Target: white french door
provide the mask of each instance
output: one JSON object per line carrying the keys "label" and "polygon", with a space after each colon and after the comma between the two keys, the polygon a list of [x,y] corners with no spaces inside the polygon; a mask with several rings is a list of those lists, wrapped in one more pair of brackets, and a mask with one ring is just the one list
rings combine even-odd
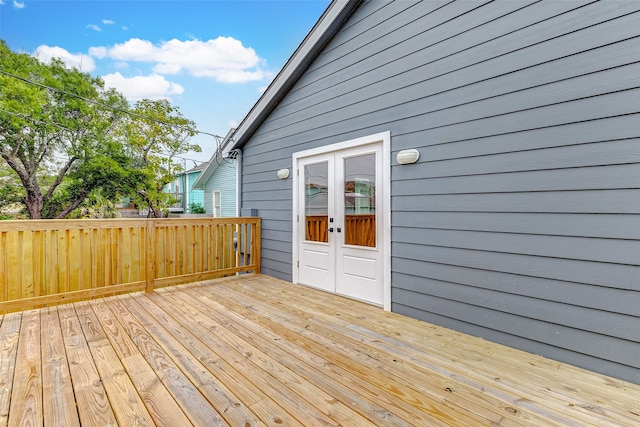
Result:
{"label": "white french door", "polygon": [[388,296],[387,261],[388,233],[384,227],[388,222],[387,206],[388,190],[383,140],[372,140],[362,139],[329,147],[333,151],[321,152],[314,150],[293,155],[296,168],[294,188],[295,196],[294,237],[294,281],[307,285],[379,305],[387,305]]}

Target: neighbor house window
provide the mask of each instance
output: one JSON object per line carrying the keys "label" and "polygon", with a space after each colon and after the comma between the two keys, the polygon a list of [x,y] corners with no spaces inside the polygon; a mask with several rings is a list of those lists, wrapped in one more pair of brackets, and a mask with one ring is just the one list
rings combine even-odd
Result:
{"label": "neighbor house window", "polygon": [[221,217],[221,192],[219,191],[213,191],[213,207],[212,211],[213,217]]}

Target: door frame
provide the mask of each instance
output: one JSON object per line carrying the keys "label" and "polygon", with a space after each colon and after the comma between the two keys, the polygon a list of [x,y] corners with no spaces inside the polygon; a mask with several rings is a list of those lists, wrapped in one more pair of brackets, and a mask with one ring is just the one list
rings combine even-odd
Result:
{"label": "door frame", "polygon": [[315,148],[293,153],[292,157],[294,172],[293,176],[292,199],[292,271],[293,283],[299,284],[299,269],[297,265],[299,258],[299,248],[300,230],[297,219],[299,203],[298,184],[300,178],[298,164],[300,159],[334,152],[365,145],[376,143],[382,143],[382,169],[380,173],[382,178],[381,199],[383,207],[380,216],[382,223],[382,237],[380,246],[383,262],[383,308],[387,311],[391,310],[391,219],[390,148],[391,132],[387,131]]}

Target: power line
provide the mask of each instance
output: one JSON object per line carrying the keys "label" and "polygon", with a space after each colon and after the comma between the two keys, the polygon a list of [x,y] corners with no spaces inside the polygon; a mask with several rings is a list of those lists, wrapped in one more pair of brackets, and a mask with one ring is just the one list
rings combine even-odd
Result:
{"label": "power line", "polygon": [[52,125],[65,130],[72,131],[72,130],[68,128],[58,124],[52,122],[48,123],[25,115],[23,114],[14,113],[3,109],[0,109],[0,113],[1,112],[23,119],[28,120],[32,122],[37,124],[48,125]]}
{"label": "power line", "polygon": [[[61,129],[73,132],[73,130],[69,128],[63,126],[52,122],[48,123],[25,115],[11,112],[0,108],[0,112],[30,121],[37,124],[48,125],[52,125]],[[161,152],[157,153],[165,157],[170,159],[175,157],[181,159],[185,161],[187,160],[196,163],[203,163],[203,161],[195,159],[188,158],[178,155],[171,155],[168,153]],[[64,158],[57,157],[54,155],[53,157],[60,160],[64,160]]]}
{"label": "power line", "polygon": [[219,145],[224,138],[218,135],[203,131],[169,123],[164,122],[158,119],[138,114],[125,109],[113,106],[97,101],[89,99],[68,91],[43,84],[31,80],[8,72],[0,69],[0,73],[5,75],[39,87],[65,94],[95,105],[97,105],[127,114],[131,116],[149,120],[167,126],[174,127],[214,137]]}

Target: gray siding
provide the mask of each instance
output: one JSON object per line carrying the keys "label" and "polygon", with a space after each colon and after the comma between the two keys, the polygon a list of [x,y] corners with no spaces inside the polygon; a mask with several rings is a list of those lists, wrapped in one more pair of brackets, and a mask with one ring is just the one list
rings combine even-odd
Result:
{"label": "gray siding", "polygon": [[640,3],[625,1],[593,2],[533,2],[429,1],[417,3],[403,0],[394,2],[370,1],[360,6],[243,148],[243,207],[256,208],[263,219],[263,272],[291,280],[292,180],[277,180],[275,171],[292,167],[292,153],[383,131],[391,131],[392,160],[400,149],[418,148],[422,155],[416,165],[401,166],[392,161],[392,310],[600,372],[640,383],[640,127]]}

